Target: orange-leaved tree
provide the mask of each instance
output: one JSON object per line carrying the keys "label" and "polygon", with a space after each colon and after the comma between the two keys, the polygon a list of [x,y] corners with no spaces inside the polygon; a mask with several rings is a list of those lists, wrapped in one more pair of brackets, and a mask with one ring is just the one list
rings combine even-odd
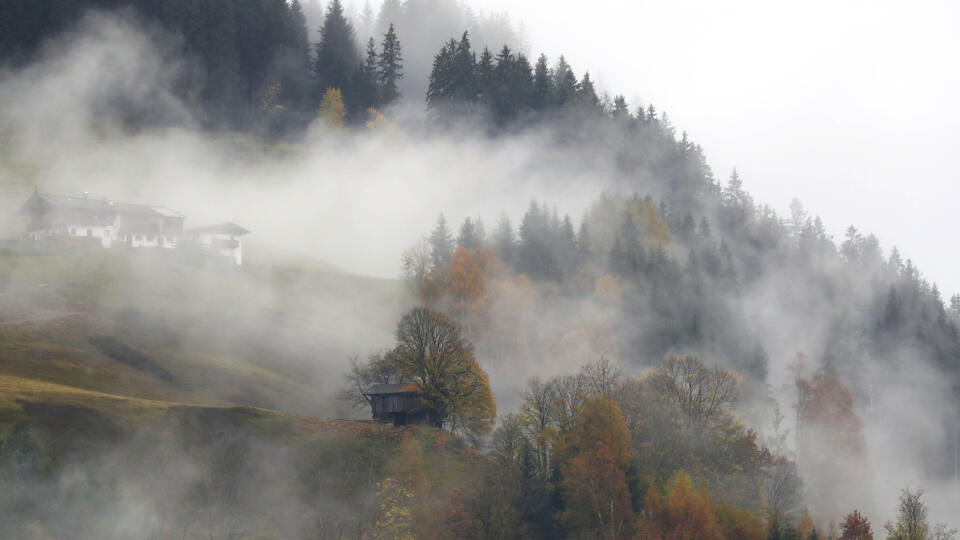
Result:
{"label": "orange-leaved tree", "polygon": [[841,535],[839,540],[873,540],[873,534],[871,526],[867,518],[860,514],[858,510],[855,510],[846,516],[840,526]]}
{"label": "orange-leaved tree", "polygon": [[616,403],[602,398],[588,398],[580,408],[579,421],[573,430],[565,434],[558,450],[562,464],[565,507],[562,517],[566,526],[580,534],[595,534],[605,539],[628,538],[633,534],[635,517],[632,510],[627,475],[630,465],[629,433]]}
{"label": "orange-leaved tree", "polygon": [[866,495],[862,490],[862,478],[865,474],[866,446],[862,423],[854,410],[853,398],[849,389],[833,372],[821,371],[810,379],[798,378],[796,382],[798,390],[797,417],[797,464],[804,477],[809,479],[809,488],[811,508],[815,519],[824,519],[832,509],[863,501]]}
{"label": "orange-leaved tree", "polygon": [[491,249],[480,247],[469,249],[459,246],[454,251],[444,274],[444,279],[442,291],[451,305],[449,311],[471,331],[484,327],[489,301],[487,297],[488,282],[502,271],[503,265]]}

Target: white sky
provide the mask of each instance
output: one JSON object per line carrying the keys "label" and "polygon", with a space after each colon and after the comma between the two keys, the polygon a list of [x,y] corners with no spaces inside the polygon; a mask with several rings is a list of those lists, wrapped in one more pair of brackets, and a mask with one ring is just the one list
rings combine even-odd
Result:
{"label": "white sky", "polygon": [[625,95],[632,105],[651,101],[704,148],[716,175],[724,180],[736,165],[753,197],[787,215],[791,197],[798,196],[811,213],[819,214],[837,240],[850,224],[879,236],[886,252],[894,245],[918,264],[929,280],[938,282],[946,297],[960,290],[960,252],[954,239],[960,222],[960,2],[914,2],[815,0],[790,3],[770,0],[696,1],[661,0],[566,2],[554,0],[468,0],[483,11],[506,11],[514,21],[522,21],[531,54],[546,53],[552,60],[564,53],[580,76],[587,69],[604,90]]}

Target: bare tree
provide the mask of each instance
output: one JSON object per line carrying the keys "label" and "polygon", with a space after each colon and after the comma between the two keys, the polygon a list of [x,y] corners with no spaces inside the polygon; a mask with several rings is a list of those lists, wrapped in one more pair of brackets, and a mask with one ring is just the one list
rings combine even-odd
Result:
{"label": "bare tree", "polygon": [[926,540],[929,533],[929,526],[927,520],[927,509],[924,503],[920,500],[924,492],[920,490],[913,491],[909,488],[904,488],[899,497],[898,519],[896,523],[888,523],[884,525],[888,535],[888,539],[895,540]]}
{"label": "bare tree", "polygon": [[722,411],[724,406],[736,402],[739,379],[735,374],[719,366],[708,368],[697,357],[668,357],[654,370],[653,380],[658,388],[677,403],[680,408],[689,418],[701,424],[705,424]]}
{"label": "bare tree", "polygon": [[409,382],[400,369],[397,358],[392,351],[382,351],[369,355],[366,361],[361,361],[356,355],[350,359],[350,370],[346,376],[346,385],[341,392],[341,399],[349,402],[355,407],[367,405],[372,406],[372,401],[368,394],[370,387],[375,384],[393,384]]}
{"label": "bare tree", "polygon": [[616,364],[605,355],[601,355],[599,359],[584,366],[581,370],[581,374],[585,381],[588,389],[591,394],[600,395],[606,395],[613,391],[622,377],[622,372]]}
{"label": "bare tree", "polygon": [[404,280],[408,285],[413,293],[417,295],[421,295],[426,284],[426,280],[430,272],[432,263],[430,247],[425,239],[421,239],[402,254],[401,259],[402,276]]}
{"label": "bare tree", "polygon": [[769,523],[779,525],[792,521],[798,516],[803,504],[803,483],[798,474],[796,464],[782,456],[771,457],[762,467],[762,493]]}
{"label": "bare tree", "polygon": [[581,374],[558,377],[551,380],[555,402],[553,409],[559,429],[563,433],[567,433],[575,428],[579,419],[579,411],[587,395],[587,383]]}
{"label": "bare tree", "polygon": [[528,380],[527,389],[524,394],[522,408],[525,430],[534,447],[536,457],[538,477],[545,480],[550,474],[550,445],[549,434],[552,430],[551,425],[556,417],[557,398],[555,384],[546,383],[535,377]]}

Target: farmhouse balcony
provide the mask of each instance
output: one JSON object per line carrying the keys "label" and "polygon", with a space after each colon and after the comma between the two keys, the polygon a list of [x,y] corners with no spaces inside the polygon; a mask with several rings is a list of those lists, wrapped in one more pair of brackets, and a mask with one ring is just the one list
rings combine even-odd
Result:
{"label": "farmhouse balcony", "polygon": [[239,240],[233,239],[214,239],[211,244],[211,247],[217,249],[234,249],[239,248],[240,244]]}

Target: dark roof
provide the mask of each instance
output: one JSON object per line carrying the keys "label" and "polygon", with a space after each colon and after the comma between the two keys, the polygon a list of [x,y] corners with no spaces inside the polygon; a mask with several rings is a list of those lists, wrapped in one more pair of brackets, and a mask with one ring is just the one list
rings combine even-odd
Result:
{"label": "dark roof", "polygon": [[185,219],[182,214],[162,206],[146,205],[116,202],[103,198],[93,198],[85,196],[77,197],[36,192],[22,206],[21,213],[28,213],[32,211],[44,211],[50,208],[76,210],[93,213],[108,214],[112,213],[134,215],[141,215],[168,218]]}
{"label": "dark roof", "polygon": [[403,384],[376,384],[371,386],[366,393],[368,395],[394,394],[403,393],[418,393],[419,391],[417,385],[409,383]]}
{"label": "dark roof", "polygon": [[214,233],[234,235],[240,235],[249,234],[251,231],[236,224],[231,222],[225,222],[187,230],[186,233]]}

